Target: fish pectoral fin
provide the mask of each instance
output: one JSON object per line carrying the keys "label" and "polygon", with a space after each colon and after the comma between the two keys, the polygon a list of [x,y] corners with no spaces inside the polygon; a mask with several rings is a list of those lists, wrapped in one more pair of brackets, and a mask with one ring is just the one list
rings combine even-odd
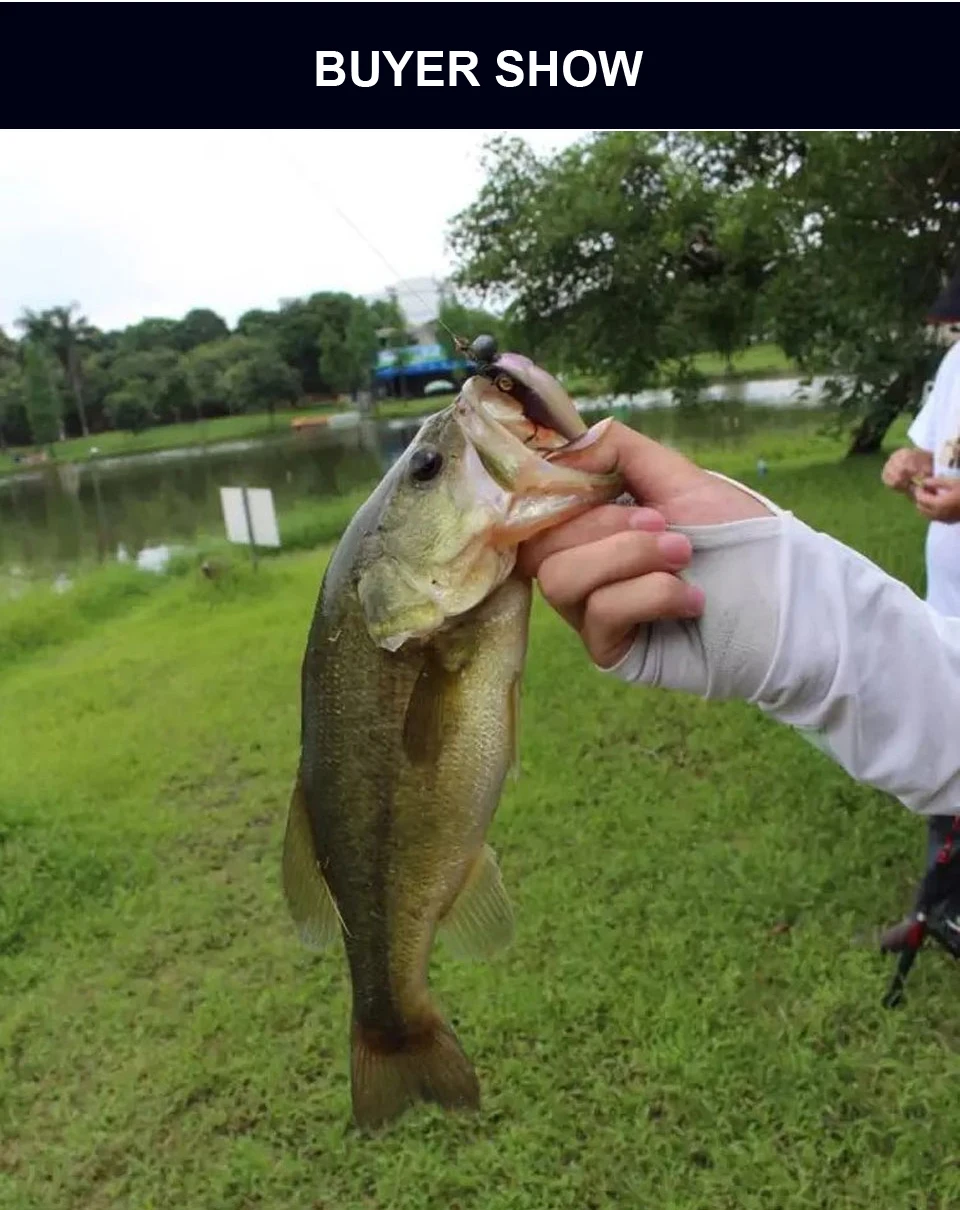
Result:
{"label": "fish pectoral fin", "polygon": [[403,723],[403,740],[404,750],[411,763],[419,765],[437,763],[443,744],[444,724],[446,700],[457,675],[448,671],[434,653],[430,653],[425,661],[411,693]]}
{"label": "fish pectoral fin", "polygon": [[520,733],[521,699],[522,673],[517,675],[511,683],[508,701],[508,709],[510,744],[510,760],[509,773],[515,781],[520,775]]}
{"label": "fish pectoral fin", "polygon": [[439,923],[438,932],[455,958],[485,960],[507,948],[513,939],[514,921],[512,909],[495,855],[489,845],[485,845],[476,859],[459,894]]}
{"label": "fish pectoral fin", "polygon": [[298,775],[290,800],[282,860],[282,879],[284,892],[288,907],[302,943],[310,949],[321,950],[330,945],[338,935],[338,913],[326,882],[319,868],[303,787]]}

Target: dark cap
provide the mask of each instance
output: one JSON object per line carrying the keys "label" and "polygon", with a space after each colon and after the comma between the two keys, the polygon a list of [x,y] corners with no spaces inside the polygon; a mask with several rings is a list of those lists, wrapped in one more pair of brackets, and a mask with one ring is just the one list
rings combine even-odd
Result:
{"label": "dark cap", "polygon": [[945,324],[960,323],[960,273],[956,273],[937,298],[927,313],[926,318],[928,323],[936,323]]}

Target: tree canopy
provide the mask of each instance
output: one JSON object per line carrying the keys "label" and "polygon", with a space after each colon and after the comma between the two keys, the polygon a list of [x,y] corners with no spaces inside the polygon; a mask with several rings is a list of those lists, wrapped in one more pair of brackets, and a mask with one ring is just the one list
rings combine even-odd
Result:
{"label": "tree canopy", "polygon": [[539,158],[519,139],[501,138],[488,145],[485,182],[476,200],[452,221],[449,242],[459,262],[457,283],[505,306],[505,325],[514,343],[558,368],[604,375],[614,389],[633,390],[663,380],[681,393],[700,384],[692,360],[701,351],[730,355],[758,340],[773,340],[808,373],[828,373],[828,389],[855,430],[853,449],[874,449],[895,414],[918,404],[921,386],[941,355],[924,326],[926,310],[957,263],[960,234],[960,137],[952,132],[614,132],[598,133],[552,156]]}
{"label": "tree canopy", "polygon": [[[252,410],[268,410],[306,398],[327,399],[341,393],[354,394],[368,385],[384,319],[393,319],[402,329],[404,320],[384,302],[371,303],[344,293],[318,292],[305,299],[284,300],[276,310],[254,310],[241,316],[233,332],[223,318],[208,308],[194,308],[180,319],[150,316],[123,329],[103,332],[90,324],[76,303],[40,311],[24,310],[16,323],[20,340],[0,331],[0,442],[55,441],[60,433],[85,435],[111,427],[130,429]],[[57,431],[51,436],[51,415]]]}

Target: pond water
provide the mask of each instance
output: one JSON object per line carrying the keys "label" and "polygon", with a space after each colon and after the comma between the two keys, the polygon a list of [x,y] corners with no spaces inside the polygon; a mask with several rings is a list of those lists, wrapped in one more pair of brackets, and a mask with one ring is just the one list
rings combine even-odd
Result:
{"label": "pond water", "polygon": [[[118,550],[134,558],[141,552],[168,544],[187,544],[200,533],[223,533],[220,486],[270,487],[281,524],[284,510],[374,483],[414,437],[422,418],[400,421],[356,420],[305,434],[286,433],[274,438],[80,463],[46,466],[0,479],[0,569],[57,576],[82,561],[116,558]],[[797,407],[779,384],[744,384],[763,388],[771,399],[765,405],[742,395],[718,405],[688,409],[660,406],[656,396],[636,397],[622,418],[659,440],[695,446],[698,442],[734,446],[759,429],[796,428],[801,412],[813,426],[809,405]],[[613,399],[582,406],[588,422],[594,409],[627,402]]]}

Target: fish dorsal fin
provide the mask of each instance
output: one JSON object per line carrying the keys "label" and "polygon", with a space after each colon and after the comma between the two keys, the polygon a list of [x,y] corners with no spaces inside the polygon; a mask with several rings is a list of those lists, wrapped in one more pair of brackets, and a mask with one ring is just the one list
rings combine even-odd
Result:
{"label": "fish dorsal fin", "polygon": [[282,858],[282,883],[287,904],[301,941],[308,948],[322,950],[331,944],[338,935],[338,914],[328,887],[317,862],[315,845],[302,784],[299,775],[291,795]]}
{"label": "fish dorsal fin", "polygon": [[440,922],[438,932],[455,958],[485,960],[507,948],[513,939],[514,925],[513,913],[494,852],[489,845],[484,845],[474,862],[456,899]]}

